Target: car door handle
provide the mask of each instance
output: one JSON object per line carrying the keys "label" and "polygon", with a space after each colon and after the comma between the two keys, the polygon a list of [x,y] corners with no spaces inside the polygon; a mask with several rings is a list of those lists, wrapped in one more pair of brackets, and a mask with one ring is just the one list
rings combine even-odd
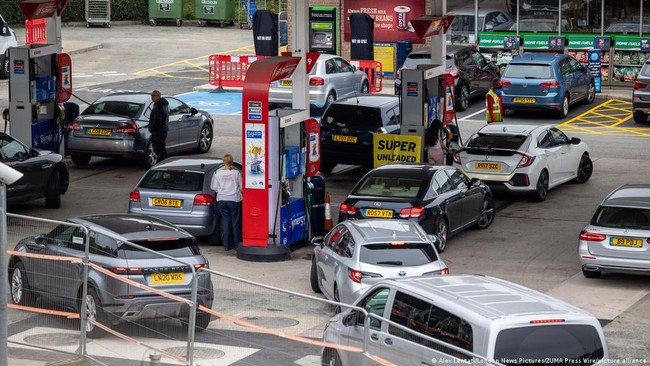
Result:
{"label": "car door handle", "polygon": [[40,251],[46,248],[45,245],[36,243],[30,243],[26,245],[29,249],[36,251]]}
{"label": "car door handle", "polygon": [[378,341],[379,339],[378,335],[373,333],[374,334],[371,334],[370,338],[372,339],[370,340]]}
{"label": "car door handle", "polygon": [[386,338],[385,340],[384,338],[384,343],[387,345],[392,345],[393,343],[392,339],[390,338]]}
{"label": "car door handle", "polygon": [[46,163],[48,164],[43,164],[42,167],[42,169],[48,169],[54,164],[50,163]]}

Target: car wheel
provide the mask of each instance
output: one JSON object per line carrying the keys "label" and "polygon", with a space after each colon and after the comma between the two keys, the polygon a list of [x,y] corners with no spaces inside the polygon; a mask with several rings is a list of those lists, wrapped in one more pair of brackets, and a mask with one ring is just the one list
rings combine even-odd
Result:
{"label": "car wheel", "polygon": [[148,169],[153,166],[158,162],[158,157],[154,151],[152,141],[149,141],[145,150],[145,155],[140,161],[141,166],[144,168]]}
{"label": "car wheel", "polygon": [[223,233],[223,229],[221,223],[220,215],[218,215],[217,221],[215,227],[215,228],[208,238],[208,241],[211,246],[216,246],[223,245],[223,241],[222,237]]}
{"label": "car wheel", "polygon": [[151,19],[150,18],[149,23],[151,26],[155,26],[157,25],[157,21],[155,19]]}
{"label": "car wheel", "polygon": [[460,89],[456,101],[456,110],[459,111],[464,111],[468,108],[469,104],[470,92],[469,88],[466,84],[462,84]]}
{"label": "car wheel", "polygon": [[[335,282],[334,287],[334,297],[333,301],[340,303],[340,297],[338,287],[338,286]],[[341,312],[341,306],[337,305],[336,305],[334,309],[334,313],[337,314]]]}
{"label": "car wheel", "polygon": [[10,68],[9,58],[3,55],[0,55],[0,79],[8,79],[9,77],[9,66]]}
{"label": "car wheel", "polygon": [[211,314],[201,311],[196,314],[196,317],[195,322],[196,328],[199,332],[203,331],[208,328],[209,324],[211,320]]}
{"label": "car wheel", "polygon": [[71,154],[71,159],[74,164],[78,166],[83,166],[88,165],[92,157],[92,156],[84,154]]}
{"label": "car wheel", "polygon": [[566,94],[563,98],[560,110],[557,113],[557,118],[565,118],[568,116],[569,108],[569,98]]}
{"label": "car wheel", "polygon": [[445,250],[447,245],[448,225],[446,219],[442,218],[438,221],[435,236],[436,234],[437,239],[436,243],[436,247],[439,253],[443,253]]}
{"label": "car wheel", "polygon": [[535,202],[541,202],[545,200],[547,196],[549,187],[549,179],[547,171],[543,170],[540,174],[537,182],[536,189],[531,196],[531,200]]}
{"label": "car wheel", "polygon": [[478,221],[475,226],[476,228],[481,229],[485,229],[489,227],[492,223],[494,219],[495,215],[494,208],[494,204],[492,198],[488,196],[486,196],[483,202],[482,210],[481,211],[481,215]]}
{"label": "car wheel", "polygon": [[586,278],[593,279],[598,278],[601,276],[601,272],[599,271],[590,271],[583,269],[582,272],[584,277]]}
{"label": "car wheel", "polygon": [[92,320],[106,326],[106,319],[98,294],[94,288],[89,287],[87,291],[86,302],[86,306],[85,308],[87,320],[86,325],[86,335],[90,338],[100,338],[105,336],[106,334],[103,329],[93,324]]}
{"label": "car wheel", "polygon": [[590,178],[592,174],[593,170],[593,164],[589,156],[585,154],[583,154],[580,161],[576,177],[573,182],[581,184],[587,182]]}
{"label": "car wheel", "polygon": [[326,99],[325,104],[322,109],[323,113],[329,106],[329,105],[336,101],[336,95],[334,91],[330,91],[327,96]]}
{"label": "car wheel", "polygon": [[210,150],[213,138],[212,129],[209,125],[205,124],[202,128],[200,132],[197,150],[200,153],[206,153]]}
{"label": "car wheel", "polygon": [[361,94],[365,94],[369,93],[369,85],[367,81],[365,81],[362,83],[361,90]]}
{"label": "car wheel", "polygon": [[336,350],[330,348],[326,348],[323,352],[322,361],[322,366],[342,366],[342,362],[338,353]]}
{"label": "car wheel", "polygon": [[648,115],[645,113],[641,111],[635,111],[633,114],[634,121],[638,124],[645,123],[647,122]]}
{"label": "car wheel", "polygon": [[61,193],[59,171],[55,170],[50,177],[46,187],[45,200],[45,204],[46,208],[59,208],[61,205]]}
{"label": "car wheel", "polygon": [[312,290],[316,293],[322,293],[321,288],[320,290],[317,274],[317,268],[316,266],[315,259],[312,259],[311,269],[310,274],[310,282]]}
{"label": "car wheel", "polygon": [[335,163],[321,161],[321,163],[319,169],[320,172],[326,174],[331,174],[337,164]]}
{"label": "car wheel", "polygon": [[10,279],[10,285],[11,297],[14,304],[25,306],[32,306],[35,302],[35,295],[29,288],[27,275],[24,266],[21,262],[17,262],[10,271],[11,276]]}
{"label": "car wheel", "polygon": [[588,94],[586,99],[586,103],[589,104],[593,103],[595,99],[596,92],[594,83],[590,83],[588,91]]}

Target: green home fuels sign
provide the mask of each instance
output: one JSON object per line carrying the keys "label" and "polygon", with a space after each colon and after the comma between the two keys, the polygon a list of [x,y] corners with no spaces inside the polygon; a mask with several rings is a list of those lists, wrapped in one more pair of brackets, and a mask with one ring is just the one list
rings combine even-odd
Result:
{"label": "green home fuels sign", "polygon": [[480,36],[479,45],[480,47],[491,48],[503,48],[504,46],[504,36],[502,35],[495,36],[493,35],[485,35],[481,34]]}
{"label": "green home fuels sign", "polygon": [[568,48],[573,49],[590,49],[594,48],[594,36],[568,36]]}
{"label": "green home fuels sign", "polygon": [[640,50],[641,48],[641,38],[627,37],[616,37],[615,42],[615,46],[617,50]]}
{"label": "green home fuels sign", "polygon": [[[528,35],[523,37],[523,47],[526,49],[549,49],[549,36],[532,36]],[[593,46],[593,39],[592,44]]]}

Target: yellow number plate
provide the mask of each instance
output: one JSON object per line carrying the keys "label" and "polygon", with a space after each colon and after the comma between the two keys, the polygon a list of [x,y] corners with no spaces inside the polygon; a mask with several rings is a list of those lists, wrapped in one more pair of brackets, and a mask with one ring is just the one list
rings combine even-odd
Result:
{"label": "yellow number plate", "polygon": [[111,132],[111,130],[109,129],[105,129],[91,128],[88,130],[88,134],[93,135],[110,136]]}
{"label": "yellow number plate", "polygon": [[357,137],[355,136],[335,135],[333,135],[333,141],[342,142],[356,143],[357,141]]}
{"label": "yellow number plate", "polygon": [[393,211],[391,210],[368,209],[367,209],[366,208],[365,215],[367,217],[388,218],[392,218],[393,216]]}
{"label": "yellow number plate", "polygon": [[184,273],[180,272],[175,272],[173,273],[153,273],[151,276],[151,282],[156,285],[163,284],[180,283],[184,283],[185,281]]}
{"label": "yellow number plate", "polygon": [[513,100],[514,103],[535,103],[536,101],[536,99],[534,98],[530,98],[514,97]]}
{"label": "yellow number plate", "polygon": [[613,246],[636,247],[640,248],[644,245],[642,239],[628,238],[613,237],[611,238],[610,239],[610,244]]}
{"label": "yellow number plate", "polygon": [[156,206],[169,207],[181,207],[181,200],[174,199],[158,198],[152,198],[152,205]]}
{"label": "yellow number plate", "polygon": [[475,167],[476,169],[489,170],[501,170],[501,164],[499,163],[475,162]]}
{"label": "yellow number plate", "polygon": [[292,80],[282,80],[281,82],[281,86],[285,86],[288,87],[292,86]]}

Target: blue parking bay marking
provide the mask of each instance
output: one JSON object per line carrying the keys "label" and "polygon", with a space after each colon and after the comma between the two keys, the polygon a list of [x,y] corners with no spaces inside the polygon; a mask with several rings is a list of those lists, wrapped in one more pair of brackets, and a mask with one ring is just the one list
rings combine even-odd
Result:
{"label": "blue parking bay marking", "polygon": [[242,97],[242,93],[238,92],[224,92],[220,93],[206,92],[195,92],[197,91],[177,95],[178,98],[192,107],[203,110],[211,114],[226,115],[241,115]]}

